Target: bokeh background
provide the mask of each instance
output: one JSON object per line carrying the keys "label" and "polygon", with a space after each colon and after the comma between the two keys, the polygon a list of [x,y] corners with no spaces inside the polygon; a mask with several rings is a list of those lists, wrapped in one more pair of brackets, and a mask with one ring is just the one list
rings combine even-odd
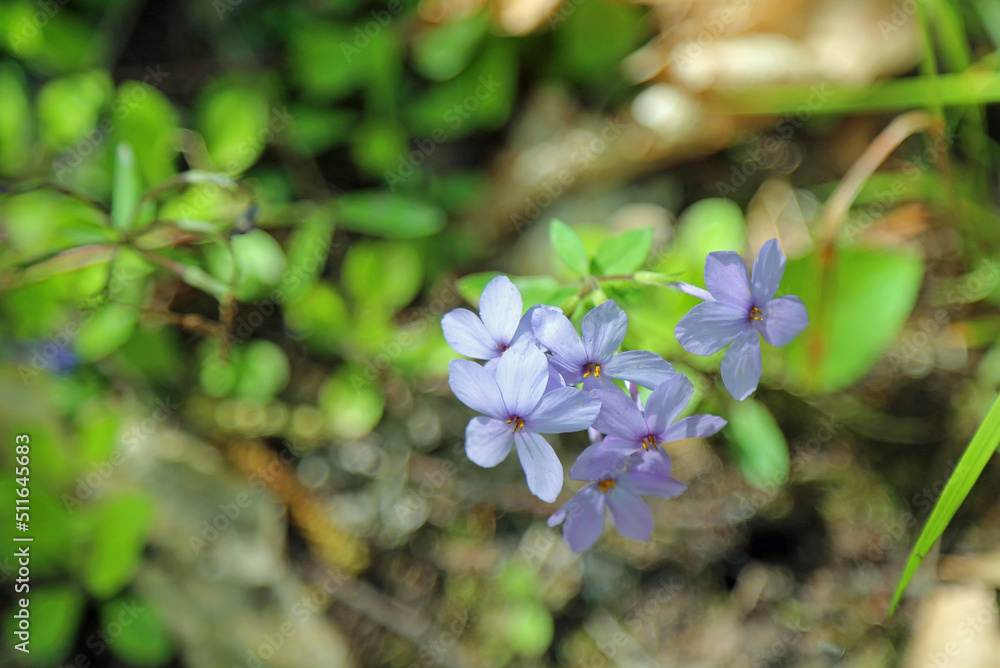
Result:
{"label": "bokeh background", "polygon": [[[1000,385],[996,118],[1000,89],[1000,2],[936,0],[427,0],[195,1],[1,0],[0,7],[0,504],[2,665],[240,667],[382,666],[999,666],[999,468],[988,466],[892,616],[887,610],[911,545]],[[680,499],[653,502],[654,540],[638,544],[609,531],[593,551],[575,556],[545,520],[555,508],[531,496],[514,457],[490,471],[474,467],[464,456],[464,428],[472,413],[450,396],[441,315],[475,304],[490,271],[514,275],[527,303],[559,304],[578,317],[599,298],[614,297],[631,317],[626,348],[658,351],[696,382],[695,412],[721,413],[731,424],[717,437],[673,444],[675,475],[690,486]],[[790,258],[782,291],[805,299],[813,325],[788,348],[765,350],[765,377],[754,399],[734,403],[718,382],[719,357],[695,358],[678,347],[672,329],[696,300],[661,286],[664,276],[700,284],[706,252],[735,249],[748,257],[775,236]],[[14,651],[14,438],[31,436],[31,655]],[[582,278],[557,257],[548,239],[553,218],[577,231],[589,254]],[[587,443],[584,433],[551,438],[567,467]]]}

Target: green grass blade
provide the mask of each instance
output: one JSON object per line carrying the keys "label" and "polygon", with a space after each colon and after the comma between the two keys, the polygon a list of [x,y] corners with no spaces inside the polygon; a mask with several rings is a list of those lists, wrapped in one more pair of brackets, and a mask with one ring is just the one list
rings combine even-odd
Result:
{"label": "green grass blade", "polygon": [[890,614],[894,612],[905,590],[917,569],[941,535],[990,459],[1000,441],[1000,397],[998,397],[974,436],[945,487],[911,552],[890,605]]}
{"label": "green grass blade", "polygon": [[746,88],[733,88],[715,93],[718,107],[728,113],[752,115],[788,115],[807,118],[815,114],[888,112],[926,107],[934,90],[942,106],[992,104],[1000,101],[1000,72],[978,71],[967,71],[955,74],[940,74],[931,82],[928,77],[908,77],[865,86],[851,86],[828,84],[811,85],[781,85]]}

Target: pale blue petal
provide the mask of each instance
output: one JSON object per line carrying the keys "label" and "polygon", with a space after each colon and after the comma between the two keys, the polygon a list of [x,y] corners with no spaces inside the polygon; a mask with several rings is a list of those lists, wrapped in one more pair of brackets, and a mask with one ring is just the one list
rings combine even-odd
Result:
{"label": "pale blue petal", "polygon": [[770,239],[762,246],[755,260],[752,273],[751,290],[754,303],[759,306],[766,303],[772,299],[776,293],[785,270],[786,258],[777,239]]}
{"label": "pale blue petal", "polygon": [[749,276],[743,259],[738,253],[730,251],[710,252],[706,258],[705,271],[705,283],[708,290],[716,301],[724,302],[739,309],[749,310],[751,303],[751,293]]}
{"label": "pale blue petal", "polygon": [[555,526],[560,523],[564,522],[563,535],[567,543],[574,552],[583,552],[593,547],[604,532],[604,519],[605,495],[594,485],[588,485],[574,496],[565,506],[550,517],[548,521],[549,526]]}
{"label": "pale blue petal", "polygon": [[705,302],[695,306],[680,320],[675,329],[676,338],[685,350],[695,355],[711,355],[720,350],[749,328],[749,310],[743,310],[721,302]]}
{"label": "pale blue petal", "polygon": [[504,420],[482,417],[472,418],[466,429],[466,453],[470,461],[482,467],[489,468],[494,467],[506,458],[514,444],[514,434],[509,425]]}
{"label": "pale blue petal", "polygon": [[584,366],[588,361],[582,342],[571,322],[561,313],[547,309],[539,309],[532,316],[532,327],[536,339],[544,346],[568,368],[578,370]]}
{"label": "pale blue petal", "polygon": [[668,381],[657,386],[647,399],[645,411],[645,419],[649,433],[659,436],[665,432],[669,426],[683,410],[690,401],[694,391],[692,382],[682,373],[677,373]]}
{"label": "pale blue petal", "polygon": [[550,362],[548,368],[548,378],[544,393],[547,393],[566,386],[566,381],[555,365],[551,364],[552,356],[547,356],[548,361]]}
{"label": "pale blue petal", "polygon": [[688,295],[707,301],[715,301],[714,297],[706,290],[690,284],[682,282],[673,282],[668,284],[671,288]]}
{"label": "pale blue petal", "polygon": [[616,482],[616,491],[620,488],[637,494],[657,496],[664,498],[675,498],[688,489],[686,485],[673,477],[641,472],[635,472],[630,470],[619,478]]}
{"label": "pale blue petal", "polygon": [[648,434],[648,430],[642,415],[638,408],[624,392],[616,388],[612,390],[594,390],[593,393],[601,400],[601,408],[593,425],[595,429],[609,436],[615,436],[631,442],[640,443]]}
{"label": "pale blue petal", "polygon": [[570,477],[575,480],[588,481],[598,481],[616,477],[624,471],[628,464],[631,456],[641,449],[636,444],[614,437],[608,437],[599,443],[589,446],[579,456],[570,471]]}
{"label": "pale blue petal", "polygon": [[762,373],[762,362],[759,337],[757,330],[750,328],[735,341],[726,354],[721,365],[721,374],[725,387],[734,398],[741,401],[745,399],[753,393],[757,387]]}
{"label": "pale blue petal", "polygon": [[481,317],[486,329],[497,342],[512,342],[522,314],[523,303],[519,291],[507,277],[501,275],[491,280],[485,288],[480,299],[479,308]]}
{"label": "pale blue petal", "polygon": [[809,317],[804,303],[797,296],[786,296],[769,301],[763,308],[764,319],[762,324],[758,326],[764,339],[772,346],[780,347],[788,344],[809,325]]}
{"label": "pale blue petal", "polygon": [[609,360],[621,344],[625,337],[628,323],[627,314],[612,300],[607,300],[585,315],[582,322],[582,340],[588,361],[603,364]]}
{"label": "pale blue petal", "polygon": [[654,388],[674,376],[675,371],[671,364],[655,353],[644,351],[626,351],[616,355],[606,364],[602,368],[602,375],[616,379],[630,381],[648,388]]}
{"label": "pale blue petal", "polygon": [[505,352],[496,366],[496,384],[500,390],[509,416],[519,416],[523,418],[530,414],[541,398],[548,382],[548,362],[546,356],[531,341],[522,341]]}
{"label": "pale blue petal", "polygon": [[672,464],[668,453],[663,448],[655,448],[650,450],[641,450],[634,455],[630,463],[629,472],[646,473],[653,474],[661,478],[670,476],[672,468]]}
{"label": "pale blue petal", "polygon": [[511,341],[514,343],[521,341],[522,337],[527,337],[527,340],[534,341],[538,347],[545,348],[535,339],[532,328],[532,322],[533,314],[539,309],[551,309],[558,313],[563,312],[557,307],[542,305],[534,305],[528,309],[520,319]]}
{"label": "pale blue petal", "polygon": [[589,427],[593,424],[600,410],[600,400],[591,394],[575,388],[564,387],[544,394],[533,411],[524,417],[527,428],[542,434],[580,431]]}
{"label": "pale blue petal", "polygon": [[706,438],[715,434],[725,426],[726,420],[718,416],[703,414],[699,414],[684,418],[671,425],[662,436],[662,442],[669,442],[689,438]]}
{"label": "pale blue petal", "polygon": [[500,350],[498,344],[489,334],[479,317],[467,309],[459,308],[451,311],[443,316],[441,323],[444,338],[451,348],[460,354],[471,358],[485,360],[500,356]]}
{"label": "pale blue petal", "polygon": [[508,417],[502,395],[493,375],[486,369],[472,361],[464,360],[452,360],[449,365],[449,385],[456,397],[463,403],[474,410],[494,418],[504,419]]}
{"label": "pale blue petal", "polygon": [[650,540],[653,527],[653,518],[651,512],[645,502],[636,494],[628,489],[617,487],[606,494],[606,503],[614,524],[618,531],[623,535],[634,540],[645,541]]}
{"label": "pale blue petal", "polygon": [[526,477],[529,490],[536,496],[544,501],[551,503],[555,501],[562,489],[563,483],[563,469],[560,461],[550,444],[540,435],[528,429],[522,429],[514,433],[514,439],[519,458]]}

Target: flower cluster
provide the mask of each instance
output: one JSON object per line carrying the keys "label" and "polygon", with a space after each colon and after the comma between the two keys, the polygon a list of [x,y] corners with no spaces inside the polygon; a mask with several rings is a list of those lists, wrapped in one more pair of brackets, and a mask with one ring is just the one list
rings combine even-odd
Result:
{"label": "flower cluster", "polygon": [[[671,462],[665,446],[675,440],[713,436],[727,423],[720,416],[698,415],[677,419],[693,397],[693,383],[660,356],[647,351],[619,351],[628,327],[628,316],[610,299],[584,315],[580,334],[560,309],[540,304],[524,312],[521,294],[506,276],[497,276],[483,290],[479,316],[466,309],[454,309],[441,319],[445,339],[456,352],[485,363],[457,359],[450,363],[449,384],[457,399],[483,415],[471,419],[466,429],[466,453],[471,461],[482,467],[495,467],[516,448],[531,493],[552,504],[562,491],[564,474],[561,462],[544,435],[589,430],[593,444],[583,451],[569,472],[572,479],[589,483],[548,519],[551,526],[562,524],[565,539],[575,552],[590,549],[603,533],[605,507],[620,533],[636,540],[649,540],[654,523],[641,494],[672,499],[684,491],[685,485],[671,476]],[[752,282],[740,257],[735,253],[710,253],[706,263],[706,291],[683,283],[678,288],[705,300],[680,321],[675,332],[683,348],[695,354],[708,355],[733,342],[722,364],[723,383],[735,398],[743,400],[755,390],[761,374],[759,334],[772,345],[788,344],[809,323],[805,308],[797,297],[774,298],[786,261],[775,239],[766,244],[755,262]],[[637,385],[652,390],[643,403]],[[614,381],[624,381],[626,392]]]}

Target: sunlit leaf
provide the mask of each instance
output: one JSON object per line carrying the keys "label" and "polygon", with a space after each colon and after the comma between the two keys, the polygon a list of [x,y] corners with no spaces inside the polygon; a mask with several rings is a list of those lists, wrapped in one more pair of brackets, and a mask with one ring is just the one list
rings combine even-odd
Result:
{"label": "sunlit leaf", "polygon": [[550,243],[561,260],[576,274],[584,277],[587,273],[589,261],[583,242],[573,229],[559,220],[552,220],[549,229]]}
{"label": "sunlit leaf", "polygon": [[765,405],[753,399],[748,399],[741,402],[733,402],[728,413],[728,423],[723,432],[731,444],[734,457],[748,482],[758,488],[764,488],[782,483],[787,479],[789,471],[789,454],[786,440],[778,424]]}
{"label": "sunlit leaf", "polygon": [[434,234],[443,229],[447,221],[444,211],[438,207],[418,198],[395,194],[385,191],[359,191],[342,195],[337,199],[338,223],[343,228],[375,236],[404,239],[422,237]]}
{"label": "sunlit leaf", "polygon": [[599,247],[593,261],[595,273],[605,275],[629,274],[642,267],[648,257],[652,245],[653,235],[653,228],[644,228],[625,232]]}

